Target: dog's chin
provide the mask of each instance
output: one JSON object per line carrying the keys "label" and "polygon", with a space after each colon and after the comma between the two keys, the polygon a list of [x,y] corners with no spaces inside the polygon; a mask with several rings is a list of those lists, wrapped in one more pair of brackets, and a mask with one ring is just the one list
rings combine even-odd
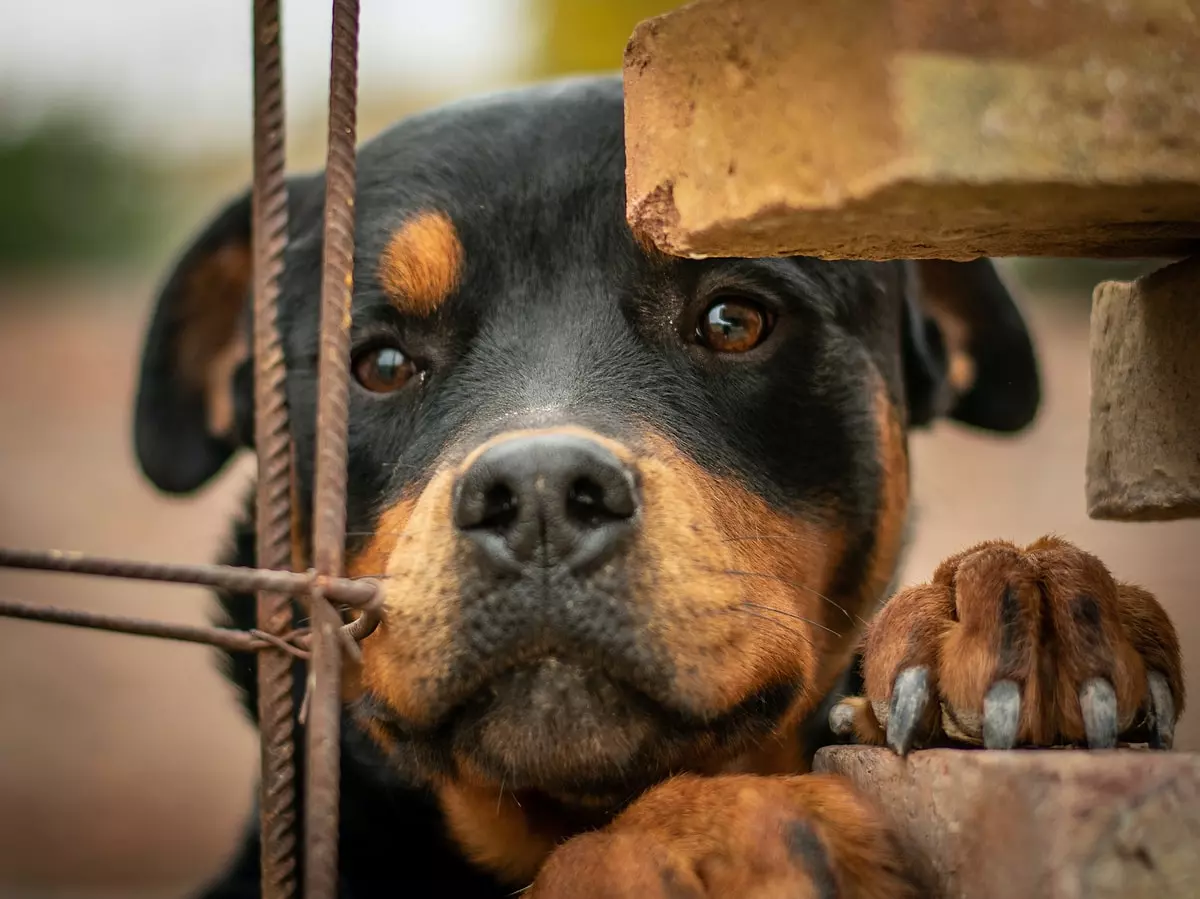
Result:
{"label": "dog's chin", "polygon": [[608,670],[579,660],[547,654],[495,672],[448,709],[433,725],[414,729],[393,715],[379,698],[364,692],[351,711],[368,729],[382,727],[383,741],[373,740],[376,750],[383,747],[389,766],[403,781],[418,784],[458,778],[477,787],[489,784],[501,794],[535,793],[569,806],[611,811],[673,774],[688,771],[711,772],[772,736],[797,697],[799,685],[785,682],[767,685],[727,708],[700,715],[653,696]]}
{"label": "dog's chin", "polygon": [[549,657],[496,676],[460,709],[453,727],[454,755],[466,760],[483,775],[514,791],[533,790],[553,795],[595,797],[645,778],[644,761],[653,751],[658,733],[657,719],[661,713],[652,702],[599,670]]}

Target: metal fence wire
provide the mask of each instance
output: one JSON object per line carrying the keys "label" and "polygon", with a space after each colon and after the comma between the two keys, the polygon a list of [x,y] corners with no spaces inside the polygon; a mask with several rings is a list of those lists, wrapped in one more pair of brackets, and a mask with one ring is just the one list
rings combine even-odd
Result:
{"label": "metal fence wire", "polygon": [[[250,630],[185,625],[0,600],[0,616],[48,622],[213,645],[227,650],[257,652],[258,712],[261,743],[260,811],[262,890],[263,899],[291,899],[297,892],[296,725],[292,668],[297,658],[307,661],[305,703],[304,899],[333,899],[337,892],[340,719],[340,677],[343,653],[357,653],[357,644],[379,624],[383,600],[376,582],[342,578],[345,529],[349,369],[349,313],[352,295],[356,159],[355,155],[359,0],[334,0],[322,273],[316,463],[313,522],[313,568],[306,572],[291,571],[295,476],[285,385],[286,367],[276,311],[288,232],[280,0],[253,0],[254,91],[252,220],[255,399],[257,569],[214,565],[179,565],[109,559],[68,552],[0,549],[0,566],[211,586],[257,594],[257,628]],[[310,627],[297,627],[292,612],[295,598],[307,600]],[[355,621],[345,625],[336,603],[358,611]]]}

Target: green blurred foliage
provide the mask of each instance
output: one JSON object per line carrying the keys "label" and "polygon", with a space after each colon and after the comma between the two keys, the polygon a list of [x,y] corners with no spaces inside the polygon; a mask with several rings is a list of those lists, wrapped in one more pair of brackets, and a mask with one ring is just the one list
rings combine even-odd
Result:
{"label": "green blurred foliage", "polygon": [[636,25],[642,20],[665,12],[682,5],[682,1],[654,0],[530,0],[530,9],[542,28],[541,39],[532,68],[538,76],[550,76],[563,74],[614,71],[620,68],[625,46]]}
{"label": "green blurred foliage", "polygon": [[[214,196],[223,196],[243,186],[249,175],[249,159],[169,160],[143,158],[125,144],[116,143],[87,111],[66,111],[44,119],[31,128],[7,128],[0,105],[0,273],[162,262],[158,257],[173,250],[197,218],[210,214]],[[625,45],[638,22],[681,6],[683,0],[526,0],[525,7],[538,38],[523,69],[526,75],[543,78],[566,74],[620,70]],[[1158,263],[1048,260],[1011,260],[1011,269],[1019,279],[1036,290],[1089,296],[1091,286],[1103,278],[1135,276]],[[303,122],[291,124],[292,167],[319,165],[324,149],[324,122],[308,129]],[[377,110],[368,104],[359,109],[363,135],[395,120],[398,108],[405,111],[425,105],[416,94],[390,94]]]}
{"label": "green blurred foliage", "polygon": [[[222,195],[231,189],[225,182],[240,184],[249,168],[225,159],[206,167],[198,163],[142,158],[126,144],[114,141],[87,111],[68,110],[43,119],[30,128],[5,123],[0,106],[0,273],[32,272],[93,266],[124,266],[156,261],[179,238],[180,219],[189,219],[193,206],[202,206],[206,215],[214,187]],[[524,69],[536,77],[619,69],[625,45],[637,22],[681,5],[665,0],[527,0],[526,8],[540,37]],[[395,102],[389,103],[389,119],[395,119]],[[293,142],[300,127],[293,125]]]}
{"label": "green blurred foliage", "polygon": [[53,267],[130,261],[154,247],[167,202],[165,179],[141,160],[114,144],[84,114],[62,113],[21,130],[0,128],[0,269],[10,271],[38,270]]}

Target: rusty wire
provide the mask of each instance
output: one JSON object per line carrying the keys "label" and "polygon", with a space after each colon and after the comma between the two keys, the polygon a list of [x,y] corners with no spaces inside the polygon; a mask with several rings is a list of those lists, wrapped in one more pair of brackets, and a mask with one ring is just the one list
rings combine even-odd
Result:
{"label": "rusty wire", "polygon": [[[288,200],[285,176],[285,132],[279,0],[255,0],[253,12],[253,50],[254,76],[252,224],[254,276],[255,444],[258,464],[256,496],[256,565],[269,569],[289,569],[292,565],[292,449],[286,391],[286,362],[278,322],[278,298],[288,234]],[[292,899],[296,893],[296,859],[294,659],[287,651],[277,648],[259,652],[256,661],[258,723],[260,732],[260,873],[262,899]],[[292,599],[285,593],[259,590],[256,599],[257,630],[281,641],[294,627]]]}
{"label": "rusty wire", "polygon": [[259,630],[244,630],[184,624],[129,616],[107,614],[81,610],[59,608],[42,604],[0,599],[0,616],[49,623],[210,645],[232,652],[257,652],[267,649],[275,649],[301,659],[308,659],[308,629],[291,630],[281,635],[268,634]]}
{"label": "rusty wire", "polygon": [[[302,660],[310,659],[311,628],[297,627],[276,635],[256,628],[248,630],[209,626],[191,625],[153,619],[65,608],[39,603],[0,599],[0,618],[4,617],[115,632],[129,635],[153,637],[215,646],[233,652],[258,652],[275,649]],[[370,635],[379,616],[364,615],[341,628],[339,635],[344,651],[357,657],[357,642]]]}
{"label": "rusty wire", "polygon": [[[349,387],[349,330],[353,284],[355,217],[357,67],[359,0],[334,0],[333,13],[321,305],[318,412],[313,544],[314,564],[319,576],[332,579],[343,574],[345,534]],[[309,697],[307,728],[304,886],[306,899],[333,899],[337,892],[338,863],[341,685],[342,644],[338,632],[340,617],[319,590],[311,599],[312,653],[309,669]]]}
{"label": "rusty wire", "polygon": [[111,558],[56,550],[21,550],[0,548],[0,568],[26,569],[198,585],[221,588],[232,592],[252,592],[266,590],[296,596],[310,596],[319,589],[329,599],[355,608],[376,609],[380,599],[378,585],[372,579],[349,579],[337,577],[324,577],[314,572],[305,573],[211,564],[175,564]]}
{"label": "rusty wire", "polygon": [[[326,189],[313,543],[315,570],[291,571],[295,475],[286,399],[286,365],[278,327],[277,301],[287,239],[287,203],[279,0],[254,0],[254,176],[252,196],[254,275],[255,435],[259,467],[256,522],[258,567],[167,564],[92,556],[74,552],[0,549],[0,567],[192,584],[257,594],[257,629],[245,630],[192,625],[0,600],[0,616],[212,645],[232,652],[256,652],[262,749],[262,894],[265,899],[290,899],[296,893],[295,780],[292,660],[308,659],[305,839],[305,899],[333,899],[337,892],[342,652],[357,653],[356,642],[371,634],[381,621],[381,591],[373,580],[343,578],[348,435],[349,327],[353,274],[358,31],[359,0],[334,0]],[[292,597],[309,597],[311,629],[294,628]],[[344,626],[334,601],[357,609],[360,617]]]}

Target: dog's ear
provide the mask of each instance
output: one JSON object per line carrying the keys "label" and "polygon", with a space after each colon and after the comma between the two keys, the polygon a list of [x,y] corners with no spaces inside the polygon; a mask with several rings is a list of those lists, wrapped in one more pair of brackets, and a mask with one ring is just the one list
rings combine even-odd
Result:
{"label": "dog's ear", "polygon": [[911,425],[921,426],[942,415],[978,428],[999,432],[1019,432],[1034,419],[1040,402],[1040,380],[1036,358],[1027,326],[1012,297],[988,259],[965,262],[926,260],[906,264],[905,306],[903,320],[904,367]]}
{"label": "dog's ear", "polygon": [[136,454],[144,473],[161,490],[183,494],[199,488],[219,471],[237,448],[252,441],[251,324],[252,264],[251,233],[251,200],[248,192],[230,203],[203,229],[173,267],[159,293],[143,351],[134,422]]}

